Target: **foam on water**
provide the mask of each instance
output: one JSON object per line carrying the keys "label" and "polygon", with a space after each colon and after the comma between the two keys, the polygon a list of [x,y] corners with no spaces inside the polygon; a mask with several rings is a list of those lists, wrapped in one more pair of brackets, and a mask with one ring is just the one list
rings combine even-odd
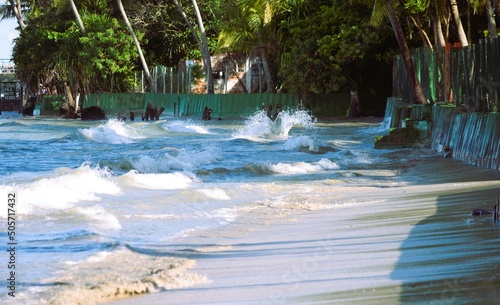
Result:
{"label": "foam on water", "polygon": [[173,170],[181,170],[190,171],[202,165],[210,164],[219,161],[221,158],[221,148],[211,147],[210,146],[196,152],[180,151],[173,151],[157,156],[142,155],[137,158],[130,160],[131,163],[137,171],[145,173],[156,173],[167,172]]}
{"label": "foam on water", "polygon": [[125,174],[119,179],[124,179],[128,180],[128,184],[137,187],[148,189],[181,189],[188,188],[192,183],[197,181],[196,177],[192,174],[176,172],[172,173],[156,174],[141,174],[134,170],[132,170]]}
{"label": "foam on water", "polygon": [[169,132],[174,133],[183,133],[204,134],[211,134],[211,133],[206,127],[201,125],[202,124],[196,124],[191,121],[192,120],[185,121],[181,121],[180,120],[176,121],[170,122],[163,124],[163,128]]}
{"label": "foam on water", "polygon": [[327,170],[331,170],[340,168],[339,165],[326,158],[322,158],[319,162],[313,163],[300,162],[288,163],[284,163],[270,164],[269,169],[273,172],[279,174],[293,175],[298,174],[304,174],[322,171]]}
{"label": "foam on water", "polygon": [[137,140],[144,138],[144,137],[138,134],[137,130],[133,127],[123,122],[116,120],[110,120],[103,124],[98,126],[79,130],[82,135],[89,140],[101,143],[112,144],[126,144],[135,142]]}
{"label": "foam on water", "polygon": [[133,252],[128,249],[121,249],[111,252],[100,252],[80,261],[67,261],[61,268],[58,274],[48,281],[50,282],[65,283],[65,285],[52,286],[42,293],[42,299],[47,296],[46,302],[50,304],[95,304],[107,302],[132,296],[156,292],[164,290],[184,288],[197,284],[209,282],[206,277],[188,272],[196,263],[192,260],[153,255],[146,255]]}
{"label": "foam on water", "polygon": [[[116,195],[120,194],[121,190],[114,182],[110,174],[106,169],[92,168],[87,164],[75,169],[62,168],[34,181],[0,186],[0,193],[6,193],[12,191],[18,192],[23,204],[18,206],[17,213],[22,214],[42,213],[72,208],[75,204],[85,201],[101,201],[101,195]],[[0,217],[6,217],[6,210],[1,210]]]}
{"label": "foam on water", "polygon": [[288,151],[293,150],[297,150],[295,149],[305,147],[309,149],[309,151],[317,151],[318,149],[316,145],[314,144],[314,140],[309,137],[309,136],[304,135],[300,135],[296,137],[291,137],[287,139],[287,140],[283,145],[284,150]]}
{"label": "foam on water", "polygon": [[259,111],[247,118],[243,127],[236,131],[233,135],[234,138],[241,138],[259,142],[267,140],[286,139],[288,138],[290,130],[295,126],[299,126],[309,128],[313,126],[314,119],[305,111],[289,111],[287,110],[280,113],[275,121],[271,120],[264,111]]}
{"label": "foam on water", "polygon": [[218,188],[213,188],[211,189],[197,189],[196,191],[202,194],[211,199],[222,200],[229,200],[231,199],[229,195],[222,189]]}
{"label": "foam on water", "polygon": [[95,205],[90,207],[75,207],[69,210],[69,214],[78,214],[78,216],[82,217],[85,222],[90,223],[96,228],[103,230],[111,229],[115,230],[117,229],[121,229],[120,223],[116,216],[112,214],[105,210],[101,205]]}

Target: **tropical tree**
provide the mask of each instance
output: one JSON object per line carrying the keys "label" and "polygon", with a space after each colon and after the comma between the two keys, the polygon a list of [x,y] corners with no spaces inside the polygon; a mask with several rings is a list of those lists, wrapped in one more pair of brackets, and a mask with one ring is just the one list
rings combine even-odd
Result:
{"label": "tropical tree", "polygon": [[470,3],[476,14],[484,11],[486,16],[487,23],[487,27],[486,36],[490,38],[494,38],[497,37],[497,30],[495,16],[495,12],[494,5],[492,0],[470,0]]}
{"label": "tropical tree", "polygon": [[218,48],[221,50],[228,50],[237,51],[249,54],[254,57],[258,55],[262,63],[267,87],[266,91],[271,92],[275,91],[274,72],[270,63],[270,54],[277,54],[279,49],[278,30],[278,25],[279,17],[291,7],[294,1],[278,0],[279,1],[256,0],[237,0],[236,3],[240,12],[234,19],[228,21],[222,25],[222,29],[219,35]]}
{"label": "tropical tree", "polygon": [[8,0],[8,1],[10,5],[10,10],[16,18],[19,26],[22,31],[26,26],[26,25],[23,18],[23,6],[22,1],[18,1],[14,2],[14,0]]}
{"label": "tropical tree", "polygon": [[[323,95],[346,90],[358,91],[363,86],[369,86],[365,78],[380,79],[382,71],[372,77],[365,77],[373,68],[377,61],[375,56],[384,57],[376,49],[385,44],[390,33],[384,28],[375,28],[368,24],[368,18],[370,11],[367,7],[341,2],[323,1],[324,5],[309,7],[306,14],[296,15],[287,21],[286,29],[282,28],[280,39],[283,49],[281,56],[279,75],[282,85],[282,89],[299,95],[305,104],[311,103],[311,95],[316,94]],[[371,69],[365,66],[368,60],[371,64]],[[301,11],[305,11],[304,7],[297,7]],[[392,61],[388,63],[389,67]]]}
{"label": "tropical tree", "polygon": [[420,104],[426,103],[426,99],[419,80],[417,76],[415,68],[402,26],[399,17],[400,6],[393,0],[383,0],[381,1],[375,1],[373,8],[373,12],[371,16],[371,22],[373,25],[380,26],[387,15],[389,19],[397,41],[406,70],[408,74],[408,78],[410,82],[413,98],[415,103]]}
{"label": "tropical tree", "polygon": [[212,80],[212,71],[210,53],[207,40],[207,37],[204,24],[202,18],[199,7],[196,0],[192,0],[192,4],[194,9],[197,25],[197,31],[190,20],[187,15],[185,11],[177,0],[173,0],[175,5],[179,12],[182,16],[190,30],[201,51],[204,64],[205,73],[206,77],[207,89],[207,93],[212,94],[214,93],[214,90]]}
{"label": "tropical tree", "polygon": [[121,0],[117,0],[117,4],[126,26],[129,32],[133,39],[135,46],[136,46],[143,69],[144,72],[147,78],[153,92],[156,92],[156,83],[153,79],[150,73],[149,69],[142,51],[142,49],[138,39],[130,23],[124,8]]}
{"label": "tropical tree", "polygon": [[[53,1],[49,7],[34,7],[32,13],[28,14],[28,23],[26,31],[22,31],[20,37],[16,40],[13,52],[16,69],[21,80],[26,82],[33,91],[41,83],[50,83],[61,88],[60,92],[67,92],[68,100],[72,105],[72,93],[83,92],[91,92],[95,90],[114,91],[130,91],[133,87],[133,80],[136,61],[138,57],[132,37],[120,23],[117,19],[111,16],[112,10],[105,1],[93,0],[78,2],[84,12],[81,25],[76,21],[75,12],[70,6],[67,0]],[[81,32],[83,23],[85,31],[86,35]]]}
{"label": "tropical tree", "polygon": [[86,32],[85,27],[79,13],[75,3],[74,0],[69,0],[70,5],[73,12],[78,23],[80,30],[83,35],[86,35]]}
{"label": "tropical tree", "polygon": [[466,35],[462,24],[458,7],[457,0],[450,0],[451,13],[455,22],[455,25],[457,30],[457,34],[462,47],[468,47],[468,42],[467,35]]}

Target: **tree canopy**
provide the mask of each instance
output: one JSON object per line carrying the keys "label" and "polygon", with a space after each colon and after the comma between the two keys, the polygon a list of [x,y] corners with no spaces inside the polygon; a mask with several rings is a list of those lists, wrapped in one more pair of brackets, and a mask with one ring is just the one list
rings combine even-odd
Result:
{"label": "tree canopy", "polygon": [[[389,3],[401,25],[402,38],[409,47],[423,46],[441,48],[446,41],[468,41],[487,35],[496,35],[495,12],[499,12],[498,1],[484,0],[394,0],[376,1],[362,0],[341,1],[327,0],[238,0],[234,1],[212,0],[173,0],[169,1],[149,0],[126,1],[98,0],[67,1],[62,0],[8,1],[0,7],[1,18],[18,18],[20,35],[15,42],[13,57],[19,78],[33,90],[41,83],[55,82],[60,86],[65,82],[71,85],[72,90],[124,92],[133,90],[134,73],[141,70],[140,52],[134,45],[134,35],[149,66],[161,65],[176,67],[181,60],[192,59],[207,59],[210,55],[241,52],[260,58],[266,75],[267,91],[272,92],[277,90],[296,93],[305,98],[313,94],[325,94],[346,90],[379,90],[380,79],[373,67],[379,68],[379,75],[391,67],[393,55],[399,52],[394,34],[391,30],[391,19],[387,17]],[[119,8],[121,2],[132,26],[128,29]],[[455,13],[462,22],[453,22]]]}

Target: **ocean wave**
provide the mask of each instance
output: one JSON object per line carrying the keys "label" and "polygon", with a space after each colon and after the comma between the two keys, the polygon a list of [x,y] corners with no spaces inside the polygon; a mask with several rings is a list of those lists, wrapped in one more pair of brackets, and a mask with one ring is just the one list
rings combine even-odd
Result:
{"label": "ocean wave", "polygon": [[110,144],[125,144],[132,143],[140,139],[143,139],[144,137],[138,134],[137,130],[132,126],[120,121],[116,120],[110,120],[103,124],[96,127],[92,127],[79,130],[82,135],[89,140],[101,143]]}
{"label": "ocean wave", "polygon": [[211,134],[211,132],[204,126],[200,124],[196,124],[194,123],[190,120],[186,121],[182,121],[178,120],[179,121],[174,121],[166,123],[162,125],[164,129],[171,133],[181,133],[204,134]]}
{"label": "ocean wave", "polygon": [[265,175],[278,174],[289,175],[306,174],[324,171],[331,170],[339,169],[341,167],[338,164],[326,158],[322,158],[317,162],[310,163],[306,162],[300,162],[286,163],[282,162],[271,164],[252,164],[245,166],[245,170],[252,173]]}
{"label": "ocean wave", "polygon": [[264,111],[259,111],[246,119],[244,126],[239,129],[233,134],[233,138],[247,139],[251,141],[262,142],[260,141],[271,140],[284,139],[288,138],[290,130],[295,126],[299,126],[305,128],[312,128],[314,120],[306,111],[288,111],[282,111],[274,121],[270,119]]}
{"label": "ocean wave", "polygon": [[194,170],[200,166],[210,164],[221,160],[221,149],[216,147],[207,147],[199,151],[194,152],[186,151],[172,151],[158,156],[142,155],[129,160],[135,170],[144,173],[162,173],[174,170],[179,170],[190,171]]}
{"label": "ocean wave", "polygon": [[176,172],[172,173],[152,174],[145,174],[132,170],[118,178],[129,186],[132,186],[147,189],[166,189],[164,190],[173,189],[183,189],[189,187],[192,183],[197,181],[197,180],[194,174]]}
{"label": "ocean wave", "polygon": [[[39,177],[32,181],[0,186],[0,193],[15,192],[22,194],[22,200],[23,204],[18,206],[17,213],[22,214],[48,213],[52,211],[66,210],[71,208],[80,202],[84,202],[101,201],[101,195],[117,195],[121,193],[120,189],[112,179],[108,170],[97,168],[91,168],[89,164],[84,164],[76,169],[60,168],[52,172]],[[7,210],[2,210],[0,216],[5,218]]]}

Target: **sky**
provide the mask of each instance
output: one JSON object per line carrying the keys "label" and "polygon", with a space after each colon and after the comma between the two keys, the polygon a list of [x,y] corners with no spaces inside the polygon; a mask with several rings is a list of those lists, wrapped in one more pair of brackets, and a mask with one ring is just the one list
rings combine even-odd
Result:
{"label": "sky", "polygon": [[0,61],[4,61],[10,59],[12,55],[13,39],[18,37],[19,33],[15,28],[17,27],[17,21],[14,19],[9,19],[5,20],[1,20],[0,23]]}

